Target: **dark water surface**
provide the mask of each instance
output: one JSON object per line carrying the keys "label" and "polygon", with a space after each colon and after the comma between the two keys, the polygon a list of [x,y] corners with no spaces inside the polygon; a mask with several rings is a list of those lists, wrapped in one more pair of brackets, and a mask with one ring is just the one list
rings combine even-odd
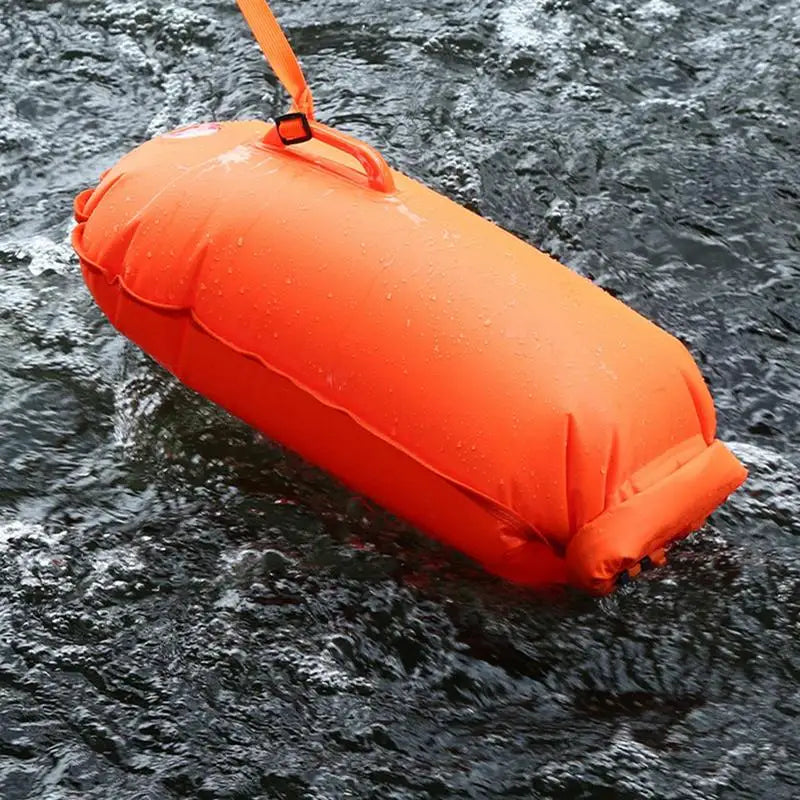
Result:
{"label": "dark water surface", "polygon": [[604,601],[574,596],[541,599],[503,584],[356,501],[321,475],[186,390],[118,336],[91,302],[68,244],[72,196],[141,139],[186,121],[271,115],[285,105],[232,1],[0,0],[0,798],[21,798],[792,798],[800,796],[800,455],[800,7],[795,0],[618,0],[403,0],[275,0],[317,95],[320,118],[375,143],[393,164],[554,254],[688,342],[715,394],[722,435],[751,469],[752,479],[700,532],[675,550],[669,567]]}

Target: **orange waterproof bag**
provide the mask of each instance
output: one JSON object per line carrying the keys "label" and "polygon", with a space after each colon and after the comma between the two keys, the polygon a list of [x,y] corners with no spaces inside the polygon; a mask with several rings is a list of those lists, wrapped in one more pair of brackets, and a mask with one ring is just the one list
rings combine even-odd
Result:
{"label": "orange waterproof bag", "polygon": [[619,578],[661,558],[664,547],[695,529],[744,480],[745,470],[716,437],[712,399],[691,357],[679,342],[589,282],[520,240],[389,167],[373,148],[314,121],[311,95],[289,47],[263,0],[240,0],[240,5],[276,71],[294,98],[294,112],[274,123],[248,122],[197,125],[155,138],[128,155],[77,199],[74,241],[87,285],[113,324],[185,383],[435,537],[461,550],[498,575],[533,586],[570,583],[597,594],[612,590]]}

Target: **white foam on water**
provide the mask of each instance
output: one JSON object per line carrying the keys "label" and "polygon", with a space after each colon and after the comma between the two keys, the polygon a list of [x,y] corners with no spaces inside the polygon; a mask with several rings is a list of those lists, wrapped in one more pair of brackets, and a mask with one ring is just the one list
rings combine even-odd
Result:
{"label": "white foam on water", "polygon": [[147,367],[141,367],[132,374],[114,383],[115,407],[113,434],[115,444],[124,449],[130,449],[136,445],[143,430],[149,427],[150,422],[164,401],[166,386],[149,381],[150,373]]}
{"label": "white foam on water", "polygon": [[503,42],[510,47],[535,49],[543,53],[547,52],[558,53],[572,44],[573,30],[571,21],[563,11],[559,10],[554,14],[549,13],[545,0],[518,0],[501,9],[498,16],[498,31]]}
{"label": "white foam on water", "polygon": [[49,530],[40,525],[21,521],[14,520],[0,523],[0,553],[4,553],[3,559],[16,565],[17,582],[20,587],[35,588],[46,587],[51,590],[64,591],[70,590],[74,584],[66,572],[67,560],[64,552],[63,541],[68,532]]}
{"label": "white foam on water", "polygon": [[680,9],[665,0],[650,0],[640,6],[633,12],[633,16],[642,19],[655,19],[674,20],[679,18],[681,14]]}
{"label": "white foam on water", "polygon": [[292,668],[299,677],[313,686],[330,691],[351,691],[359,689],[372,689],[372,682],[360,676],[355,675],[336,662],[332,651],[328,646],[317,652],[310,652],[304,651],[292,645],[277,649],[276,654],[279,659]]}
{"label": "white foam on water", "polygon": [[106,575],[111,571],[138,572],[145,570],[145,566],[137,552],[130,548],[124,547],[117,547],[99,552],[93,557],[91,562],[92,572],[99,576]]}
{"label": "white foam on water", "polygon": [[775,450],[752,443],[738,442],[734,441],[725,443],[735,455],[748,466],[759,472],[769,471],[773,477],[788,481],[800,495],[800,485],[796,479],[796,468],[787,457]]}
{"label": "white foam on water", "polygon": [[249,603],[243,600],[238,590],[234,589],[228,589],[218,598],[214,605],[216,609],[227,610],[240,610]]}
{"label": "white foam on water", "polygon": [[60,241],[56,241],[47,236],[39,234],[27,239],[10,239],[0,242],[0,248],[13,254],[17,259],[29,261],[28,268],[33,276],[38,277],[49,271],[64,275],[73,268],[76,258],[70,242],[70,236],[73,225],[71,223],[65,227],[65,237]]}
{"label": "white foam on water", "polygon": [[20,540],[28,540],[34,542],[39,546],[51,547],[53,549],[60,545],[66,535],[65,531],[54,532],[46,530],[43,526],[22,521],[12,520],[10,521],[0,521],[0,552],[6,552],[14,547],[15,543]]}
{"label": "white foam on water", "polygon": [[140,586],[147,573],[147,568],[136,549],[129,546],[118,546],[94,554],[91,560],[91,572],[83,578],[82,587],[85,597],[91,597],[99,592],[116,591],[121,592]]}

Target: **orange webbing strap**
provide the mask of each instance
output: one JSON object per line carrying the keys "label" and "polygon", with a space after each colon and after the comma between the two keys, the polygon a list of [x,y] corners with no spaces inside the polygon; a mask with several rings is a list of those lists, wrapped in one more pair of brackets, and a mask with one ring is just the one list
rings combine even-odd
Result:
{"label": "orange webbing strap", "polygon": [[293,109],[303,113],[310,119],[314,119],[312,95],[296,57],[279,24],[265,0],[237,0],[238,5],[263,51],[266,58],[276,75],[293,99]]}

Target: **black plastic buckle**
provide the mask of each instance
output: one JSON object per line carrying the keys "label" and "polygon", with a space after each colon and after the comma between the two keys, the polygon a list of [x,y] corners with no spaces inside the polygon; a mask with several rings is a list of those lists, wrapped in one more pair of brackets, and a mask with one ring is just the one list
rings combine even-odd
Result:
{"label": "black plastic buckle", "polygon": [[[287,146],[293,145],[305,142],[313,138],[313,134],[308,120],[305,114],[301,112],[291,112],[275,118],[275,123],[278,135],[283,144]],[[300,124],[301,133],[287,134],[287,128],[290,130],[296,129],[298,121]]]}

